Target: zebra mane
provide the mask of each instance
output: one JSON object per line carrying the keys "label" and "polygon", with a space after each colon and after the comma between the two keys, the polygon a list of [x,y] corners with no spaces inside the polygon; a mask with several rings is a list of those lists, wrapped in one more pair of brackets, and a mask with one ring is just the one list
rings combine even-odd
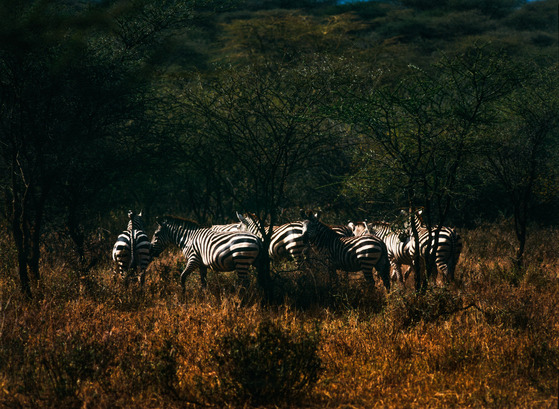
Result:
{"label": "zebra mane", "polygon": [[158,223],[160,223],[177,224],[185,227],[194,228],[201,228],[200,224],[197,222],[193,220],[184,218],[179,216],[166,215],[159,219],[158,218]]}

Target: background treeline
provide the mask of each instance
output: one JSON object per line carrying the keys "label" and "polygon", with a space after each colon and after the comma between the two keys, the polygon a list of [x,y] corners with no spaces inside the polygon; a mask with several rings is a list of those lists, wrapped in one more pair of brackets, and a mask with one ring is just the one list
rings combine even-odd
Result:
{"label": "background treeline", "polygon": [[519,245],[515,261],[521,266],[529,223],[556,224],[559,186],[557,122],[559,108],[557,60],[557,8],[553,1],[478,0],[362,2],[342,4],[332,1],[213,1],[209,0],[123,1],[0,1],[0,171],[2,221],[14,245],[22,289],[29,291],[29,277],[39,278],[40,246],[69,238],[84,271],[93,266],[95,241],[109,242],[124,226],[127,209],[143,209],[148,218],[165,213],[179,214],[206,223],[230,222],[236,211],[252,211],[273,224],[298,217],[298,208],[323,208],[333,222],[359,218],[393,220],[401,207],[425,206],[429,222],[471,227],[483,221],[511,218]]}

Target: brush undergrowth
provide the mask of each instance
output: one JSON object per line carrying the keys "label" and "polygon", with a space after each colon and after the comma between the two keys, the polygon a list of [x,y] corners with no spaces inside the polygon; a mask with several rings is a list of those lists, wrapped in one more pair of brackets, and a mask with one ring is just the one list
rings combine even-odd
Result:
{"label": "brush undergrowth", "polygon": [[[457,271],[457,282],[446,288],[431,286],[421,295],[412,290],[413,277],[387,294],[378,279],[375,286],[366,283],[361,276],[341,273],[337,285],[331,285],[324,265],[316,264],[300,269],[292,263],[274,265],[274,291],[271,300],[265,301],[256,285],[243,289],[237,287],[235,273],[209,273],[207,289],[201,289],[198,274],[190,276],[184,295],[181,291],[178,275],[185,264],[181,254],[170,253],[151,264],[144,289],[133,285],[126,289],[112,277],[110,264],[101,261],[87,274],[67,260],[51,252],[42,262],[43,279],[33,285],[33,300],[25,300],[19,293],[11,243],[3,241],[0,258],[0,407],[89,408],[279,407],[430,408],[467,407],[500,408],[507,407],[556,408],[559,359],[559,267],[553,240],[528,242],[526,270],[515,271],[509,255],[513,254],[512,235],[502,226],[486,226],[463,234],[465,246]],[[559,232],[548,229],[545,236],[559,236]]]}

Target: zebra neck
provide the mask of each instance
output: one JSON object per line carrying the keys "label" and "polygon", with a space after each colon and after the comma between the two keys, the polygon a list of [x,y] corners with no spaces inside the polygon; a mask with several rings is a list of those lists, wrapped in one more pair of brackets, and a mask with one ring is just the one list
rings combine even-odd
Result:
{"label": "zebra neck", "polygon": [[178,225],[169,225],[169,231],[168,238],[169,236],[169,241],[176,245],[182,249],[188,244],[191,238],[193,230],[190,229],[184,226]]}
{"label": "zebra neck", "polygon": [[329,228],[325,226],[321,225],[320,229],[316,238],[315,242],[318,247],[330,249],[330,244],[339,242],[340,236]]}

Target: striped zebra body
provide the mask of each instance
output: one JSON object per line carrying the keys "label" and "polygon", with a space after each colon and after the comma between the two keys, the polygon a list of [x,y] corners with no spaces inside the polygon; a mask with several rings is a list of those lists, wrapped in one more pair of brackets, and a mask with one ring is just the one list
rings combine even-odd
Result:
{"label": "striped zebra body", "polygon": [[403,231],[394,230],[390,224],[385,222],[373,222],[368,227],[369,231],[383,240],[386,245],[390,263],[394,271],[392,275],[392,279],[397,281],[404,282],[407,278],[411,269],[409,268],[404,276],[402,273],[402,265],[414,266],[413,265],[415,247],[413,243],[413,237],[410,238],[408,234],[405,234],[406,238],[402,237]]}
{"label": "striped zebra body", "polygon": [[249,268],[257,259],[262,247],[260,239],[254,235],[246,232],[224,232],[214,231],[210,228],[200,227],[197,223],[176,217],[167,216],[158,221],[158,227],[152,239],[152,254],[155,258],[170,244],[177,245],[182,251],[187,261],[187,265],[181,274],[181,284],[184,288],[186,279],[195,269],[199,267],[202,286],[206,286],[206,276],[208,267],[216,271],[236,271],[241,282],[247,282]]}
{"label": "striped zebra body", "polygon": [[237,232],[242,231],[242,223],[238,222],[240,223],[235,223],[219,225],[213,225],[209,228],[213,231],[220,232]]}
{"label": "striped zebra body", "polygon": [[[303,254],[306,247],[303,237],[303,223],[297,221],[274,227],[271,237],[270,244],[268,251],[269,255],[272,260],[277,260],[286,258],[293,260],[301,260]],[[254,214],[247,214],[243,215],[236,213],[242,224],[244,229],[256,235],[262,239],[262,234],[260,221]],[[264,227],[266,234],[269,232],[269,227]]]}
{"label": "striped zebra body", "polygon": [[361,271],[367,281],[375,283],[372,271],[374,267],[378,272],[387,290],[390,290],[390,265],[386,246],[381,239],[373,235],[366,235],[355,237],[344,237],[339,235],[318,219],[318,215],[301,213],[304,218],[304,234],[308,237],[309,241],[321,250],[325,251],[328,255],[333,268],[351,272]]}
{"label": "striped zebra body", "polygon": [[118,272],[123,279],[126,285],[127,285],[130,278],[134,276],[139,268],[141,273],[138,278],[141,285],[143,285],[145,280],[145,272],[151,260],[150,252],[151,250],[151,244],[148,236],[144,231],[143,226],[142,211],[138,215],[131,211],[128,212],[129,221],[127,229],[119,235],[113,247],[112,256],[113,260],[116,264]]}
{"label": "striped zebra body", "polygon": [[[462,250],[462,237],[452,228],[441,226],[434,226],[429,230],[423,220],[422,215],[422,209],[411,214],[411,220],[410,221],[418,232],[419,245],[422,261],[427,266],[427,257],[434,257],[435,266],[433,268],[434,275],[433,280],[436,281],[439,269],[442,274],[445,281],[449,282],[454,280],[455,268]],[[428,276],[432,273],[428,271]]]}
{"label": "striped zebra body", "polygon": [[355,235],[352,227],[348,224],[349,225],[340,225],[330,226],[331,229],[339,235],[343,237],[351,237]]}

